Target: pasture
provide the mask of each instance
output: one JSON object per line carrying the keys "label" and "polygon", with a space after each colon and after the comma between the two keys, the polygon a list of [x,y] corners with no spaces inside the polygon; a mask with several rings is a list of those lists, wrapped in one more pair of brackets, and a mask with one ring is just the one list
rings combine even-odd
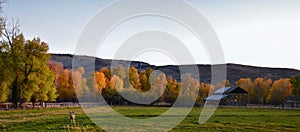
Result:
{"label": "pasture", "polygon": [[[210,120],[205,125],[199,125],[198,121],[202,108],[194,108],[184,121],[170,131],[300,131],[300,111],[298,110],[267,109],[255,108],[218,108],[217,110]],[[80,107],[69,107],[67,108],[52,108],[44,109],[22,110],[0,111],[0,131],[103,131],[99,127],[94,124],[87,116]],[[115,106],[114,109],[123,115],[134,118],[148,118],[159,115],[169,109],[165,107],[135,107]],[[73,110],[76,114],[76,126],[72,126],[70,123],[69,112]]]}

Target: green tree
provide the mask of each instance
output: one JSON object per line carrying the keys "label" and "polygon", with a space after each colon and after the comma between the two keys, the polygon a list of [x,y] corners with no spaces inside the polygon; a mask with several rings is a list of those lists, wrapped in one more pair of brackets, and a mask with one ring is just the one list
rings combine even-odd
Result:
{"label": "green tree", "polygon": [[[47,53],[49,49],[48,45],[44,42],[37,38],[30,40],[25,40],[24,36],[20,32],[18,23],[11,22],[10,23],[2,17],[0,17],[0,34],[1,38],[0,45],[0,67],[5,68],[0,70],[0,102],[5,102],[9,100],[13,102],[15,109],[19,101],[22,108],[25,101],[29,101],[34,98],[38,101],[52,101],[56,99],[56,90],[53,84],[54,79],[54,75],[47,65],[47,64],[51,56]],[[0,5],[1,11],[2,4],[6,1],[0,0]]]}
{"label": "green tree", "polygon": [[[36,90],[31,98],[31,102],[32,101],[34,105],[35,103],[36,102],[41,102],[52,101],[56,101],[57,96],[58,97],[56,88],[53,82],[53,81],[55,78],[54,73],[50,70],[43,70],[38,74],[34,77],[38,76],[38,78],[36,80],[38,85],[34,87],[39,87],[38,90]],[[35,86],[30,86],[33,87]]]}
{"label": "green tree", "polygon": [[0,91],[1,89],[0,101],[3,102],[7,101],[8,99],[13,102],[14,108],[18,108],[17,104],[20,103],[20,107],[23,107],[23,102],[29,101],[33,98],[40,101],[50,101],[56,98],[55,91],[55,87],[49,84],[54,81],[54,74],[49,68],[47,64],[51,56],[47,53],[49,49],[48,45],[44,42],[37,38],[30,40],[25,40],[24,36],[20,33],[18,24],[14,23],[10,24],[10,26],[6,20],[1,19],[2,24],[1,29],[1,40],[0,45],[1,59],[0,63],[1,67],[5,67],[5,69],[2,69],[0,74],[3,76],[0,79],[1,86]]}
{"label": "green tree", "polygon": [[[47,54],[48,49],[48,45],[44,42],[42,42],[39,38],[35,38],[32,40],[28,40],[26,42],[24,36],[16,31],[10,32],[4,27],[3,41],[0,46],[6,47],[1,51],[2,57],[5,56],[5,63],[1,63],[5,67],[10,67],[6,69],[7,76],[6,76],[9,80],[4,80],[5,84],[10,84],[11,99],[16,109],[19,101],[22,108],[24,102],[30,101],[34,93],[40,93],[41,89],[48,91],[54,91],[52,86],[48,87],[43,87],[42,88],[43,84],[48,84],[47,80],[48,81],[54,82],[53,74],[50,70],[47,64],[50,58],[49,54]],[[48,98],[43,98],[42,101],[48,101]],[[43,73],[48,74],[44,76],[40,74]],[[47,79],[42,79],[46,76]],[[7,83],[6,81],[11,81]],[[47,94],[43,96],[48,96]]]}
{"label": "green tree", "polygon": [[300,95],[300,76],[294,76],[290,78],[290,81],[293,87],[293,89],[292,94],[294,95],[298,95],[296,96]]}
{"label": "green tree", "polygon": [[0,53],[1,51],[0,58],[0,67],[3,68],[5,67],[7,68],[4,69],[1,69],[0,72],[0,102],[4,102],[8,101],[8,100],[10,96],[10,89],[12,81],[12,76],[9,75],[9,71],[11,71],[10,67],[6,67],[7,66],[7,64],[5,64],[9,61],[5,59],[7,59],[7,54],[4,52],[6,48],[5,49],[5,45],[0,44]]}

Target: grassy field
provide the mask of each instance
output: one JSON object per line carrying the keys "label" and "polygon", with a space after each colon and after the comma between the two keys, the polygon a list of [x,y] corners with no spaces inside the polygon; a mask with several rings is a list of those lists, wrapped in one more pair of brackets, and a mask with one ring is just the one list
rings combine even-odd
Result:
{"label": "grassy field", "polygon": [[[194,108],[184,121],[171,131],[300,131],[300,111],[298,110],[267,109],[243,108],[219,108],[210,120],[205,125],[198,125],[198,119],[202,109],[200,108]],[[74,108],[61,108],[26,110],[22,110],[0,111],[0,131],[70,131],[101,131],[101,128],[97,127],[85,114],[81,108],[78,107]],[[168,109],[169,108],[147,107],[112,107],[118,112],[128,117],[148,117],[156,116]],[[68,113],[70,111],[75,111],[76,115],[76,126],[71,126]]]}

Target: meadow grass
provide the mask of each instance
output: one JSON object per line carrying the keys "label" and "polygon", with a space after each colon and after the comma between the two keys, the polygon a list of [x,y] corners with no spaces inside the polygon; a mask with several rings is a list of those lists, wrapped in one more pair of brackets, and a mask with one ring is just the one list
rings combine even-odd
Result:
{"label": "meadow grass", "polygon": [[[201,112],[202,108],[194,108],[186,118],[181,123],[170,131],[300,131],[300,110],[265,109],[251,108],[219,108],[208,122],[202,125],[198,125],[199,116]],[[103,131],[90,120],[80,107],[71,107],[69,108],[49,108],[45,109],[23,110],[0,111],[0,131]],[[148,118],[157,116],[169,109],[165,107],[128,107],[118,106],[113,108],[121,114],[133,118]],[[76,125],[70,124],[69,111],[74,111],[76,115]]]}

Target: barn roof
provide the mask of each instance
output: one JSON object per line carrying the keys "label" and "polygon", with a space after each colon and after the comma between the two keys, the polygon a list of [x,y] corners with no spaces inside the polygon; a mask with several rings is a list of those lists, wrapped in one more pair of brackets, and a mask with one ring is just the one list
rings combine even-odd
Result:
{"label": "barn roof", "polygon": [[240,87],[238,86],[236,87],[224,87],[219,89],[214,92],[214,94],[223,94],[238,93],[243,93],[241,94],[246,93],[248,92],[246,91]]}
{"label": "barn roof", "polygon": [[223,99],[223,98],[228,96],[229,95],[224,95],[220,94],[222,95],[212,95],[206,98],[206,100],[219,100]]}
{"label": "barn roof", "polygon": [[243,94],[247,94],[247,91],[246,91],[240,87],[238,86],[236,87],[224,87],[217,90],[210,96],[205,99],[208,100],[220,100],[226,97],[230,94],[234,93]]}
{"label": "barn roof", "polygon": [[221,94],[226,93],[232,88],[230,87],[225,87],[221,88],[215,91],[214,94]]}
{"label": "barn roof", "polygon": [[300,96],[287,96],[285,97],[286,101],[287,102],[300,102]]}

